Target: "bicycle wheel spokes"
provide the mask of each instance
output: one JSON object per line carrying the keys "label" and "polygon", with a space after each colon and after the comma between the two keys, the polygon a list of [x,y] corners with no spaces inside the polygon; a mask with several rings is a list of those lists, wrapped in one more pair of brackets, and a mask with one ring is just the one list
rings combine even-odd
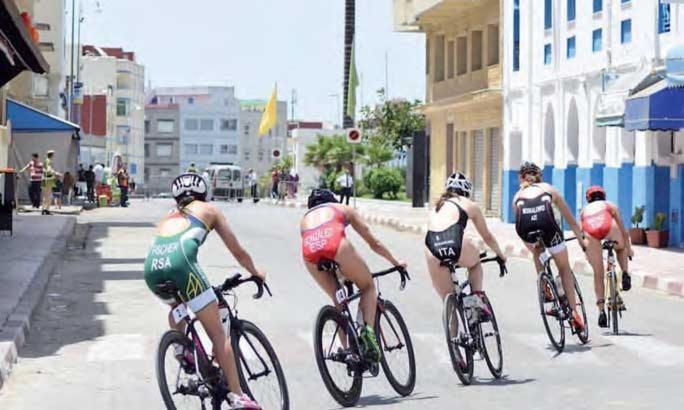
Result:
{"label": "bicycle wheel spokes", "polygon": [[[189,340],[181,332],[169,331],[163,336],[158,348],[157,359],[157,375],[158,383],[162,396],[167,408],[172,409],[197,409],[201,403],[200,392],[201,381],[197,374],[189,374],[184,367],[181,366],[181,362],[176,355],[176,351],[181,352],[183,348],[187,349],[185,354],[188,358],[193,357],[191,350],[189,350]],[[186,360],[183,365],[190,369],[193,368],[188,365]]]}
{"label": "bicycle wheel spokes", "polygon": [[586,308],[579,284],[576,278],[573,273],[573,278],[576,295],[577,306],[581,312],[584,325],[584,329],[581,333],[577,334],[579,339],[582,344],[586,344],[589,340],[589,328],[586,310]]}
{"label": "bicycle wheel spokes", "polygon": [[619,317],[619,307],[617,287],[617,275],[613,274],[609,275],[609,290],[610,294],[609,303],[609,307],[612,325],[613,334],[617,335],[619,332],[618,315]]}
{"label": "bicycle wheel spokes", "polygon": [[404,396],[409,395],[415,386],[416,374],[415,358],[412,344],[407,327],[397,308],[390,301],[383,301],[383,312],[378,311],[376,319],[376,332],[382,352],[381,363],[384,372],[389,382],[398,394]]}
{"label": "bicycle wheel spokes", "polygon": [[556,288],[550,275],[546,274],[542,274],[539,279],[538,284],[539,302],[542,317],[548,337],[555,349],[559,352],[563,351],[565,339],[564,316],[563,308],[561,306]]}
{"label": "bicycle wheel spokes", "polygon": [[482,352],[488,367],[492,375],[496,378],[500,378],[502,374],[503,364],[503,356],[500,333],[493,309],[489,300],[485,298],[485,301],[491,313],[491,317],[489,321],[480,323],[479,326],[480,341],[482,346]]}
{"label": "bicycle wheel spokes", "polygon": [[469,344],[471,344],[470,338],[466,330],[466,324],[462,313],[458,307],[456,301],[456,294],[451,294],[446,298],[443,316],[443,323],[449,352],[453,367],[462,383],[466,385],[470,384],[472,381],[474,362],[473,364],[473,352]]}

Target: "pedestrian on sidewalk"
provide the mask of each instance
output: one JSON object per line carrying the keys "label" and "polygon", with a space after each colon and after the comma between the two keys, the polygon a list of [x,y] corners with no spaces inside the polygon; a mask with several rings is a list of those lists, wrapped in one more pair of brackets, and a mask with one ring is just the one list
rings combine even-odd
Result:
{"label": "pedestrian on sidewalk", "polygon": [[56,177],[54,186],[52,190],[52,199],[54,202],[54,206],[58,209],[62,209],[63,187],[64,185],[62,180],[58,177]]}
{"label": "pedestrian on sidewalk", "polygon": [[191,163],[187,170],[188,173],[197,173],[199,172],[197,167],[196,167],[195,163]]}
{"label": "pedestrian on sidewalk", "polygon": [[95,174],[93,170],[93,165],[90,165],[87,171],[84,172],[87,192],[87,201],[91,202],[95,202],[95,195],[94,191],[95,183]]}
{"label": "pedestrian on sidewalk", "polygon": [[336,182],[339,187],[340,191],[340,203],[344,203],[349,206],[349,201],[353,194],[353,185],[354,183],[353,178],[350,174],[348,169],[344,168],[343,173],[339,175]]}
{"label": "pedestrian on sidewalk", "polygon": [[278,173],[276,169],[274,169],[271,174],[271,180],[272,184],[271,191],[271,198],[273,199],[277,199],[278,197],[278,186],[279,180]]}
{"label": "pedestrian on sidewalk", "polygon": [[258,198],[258,178],[256,172],[252,169],[250,169],[248,173],[248,181],[250,189],[250,193],[254,203],[257,203],[259,199]]}
{"label": "pedestrian on sidewalk", "polygon": [[45,215],[50,215],[50,209],[53,196],[53,190],[55,187],[57,178],[62,176],[54,170],[53,166],[54,150],[49,150],[46,154],[46,158],[44,166],[43,178],[41,182],[43,209],[42,213]]}
{"label": "pedestrian on sidewalk", "polygon": [[77,173],[76,190],[75,194],[79,196],[84,196],[86,195],[87,185],[85,177],[85,170],[82,163],[79,166]]}
{"label": "pedestrian on sidewalk", "polygon": [[32,159],[18,173],[22,173],[29,169],[30,177],[30,181],[28,190],[30,200],[33,208],[38,209],[40,208],[41,196],[41,183],[43,178],[44,168],[44,164],[39,161],[39,153],[32,153]]}
{"label": "pedestrian on sidewalk", "polygon": [[62,201],[67,203],[70,207],[72,203],[72,199],[75,183],[74,177],[72,176],[70,172],[65,172],[63,179],[62,186]]}
{"label": "pedestrian on sidewalk", "polygon": [[127,169],[127,164],[123,164],[120,168],[117,173],[117,180],[118,186],[121,192],[120,205],[122,207],[127,207],[128,205],[129,176]]}

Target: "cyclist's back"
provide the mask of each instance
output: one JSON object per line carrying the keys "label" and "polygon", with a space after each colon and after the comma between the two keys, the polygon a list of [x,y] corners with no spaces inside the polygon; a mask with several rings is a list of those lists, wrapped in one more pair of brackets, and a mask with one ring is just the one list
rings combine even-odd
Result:
{"label": "cyclist's back", "polygon": [[428,222],[428,232],[425,239],[426,246],[435,257],[441,260],[451,260],[458,261],[460,257],[465,230],[469,219],[468,214],[464,208],[468,206],[460,204],[468,200],[454,198],[445,200],[443,206],[431,213]]}
{"label": "cyclist's back", "polygon": [[309,262],[317,265],[321,259],[334,260],[341,242],[345,236],[345,230],[349,222],[347,217],[341,205],[332,203],[323,203],[312,208],[305,214],[300,224],[302,239],[302,250],[304,259]]}
{"label": "cyclist's back", "polygon": [[516,230],[518,234],[525,242],[532,243],[533,239],[528,236],[531,232],[538,231],[542,231],[542,239],[545,246],[553,253],[565,249],[565,244],[562,230],[557,221],[553,206],[553,189],[549,184],[542,182],[538,182],[530,185],[521,189],[514,200],[517,208],[516,226]]}

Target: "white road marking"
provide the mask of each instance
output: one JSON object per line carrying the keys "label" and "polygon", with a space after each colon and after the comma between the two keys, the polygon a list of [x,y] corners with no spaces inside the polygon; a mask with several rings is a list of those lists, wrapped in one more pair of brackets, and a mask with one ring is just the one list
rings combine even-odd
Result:
{"label": "white road marking", "polygon": [[140,334],[114,334],[97,338],[88,349],[87,360],[91,362],[114,361],[139,360],[143,360],[145,356],[145,346],[147,342],[146,337]]}
{"label": "white road marking", "polygon": [[684,365],[684,347],[676,346],[649,336],[611,335],[605,335],[604,337],[617,346],[628,350],[636,354],[642,361],[658,366],[680,366]]}
{"label": "white road marking", "polygon": [[[608,365],[592,350],[591,343],[582,346],[576,336],[570,334],[570,330],[566,329],[565,350],[559,354],[552,346],[545,332],[536,333],[532,334],[528,333],[515,333],[511,335],[515,340],[524,345],[531,348],[543,356],[549,359],[549,361],[555,364],[574,365],[588,365],[603,366]],[[548,363],[537,361],[537,362],[547,366]],[[533,363],[533,361],[528,361],[528,363]]]}

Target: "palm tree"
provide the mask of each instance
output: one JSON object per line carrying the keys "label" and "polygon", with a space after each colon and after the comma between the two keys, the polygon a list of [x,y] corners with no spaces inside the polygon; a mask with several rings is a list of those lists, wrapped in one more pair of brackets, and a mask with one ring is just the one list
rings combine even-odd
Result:
{"label": "palm tree", "polygon": [[353,125],[353,119],[346,115],[348,100],[348,90],[352,45],[354,40],[355,32],[355,0],[345,0],[345,27],[344,50],[344,72],[343,99],[344,103],[343,126],[345,128],[351,128]]}

